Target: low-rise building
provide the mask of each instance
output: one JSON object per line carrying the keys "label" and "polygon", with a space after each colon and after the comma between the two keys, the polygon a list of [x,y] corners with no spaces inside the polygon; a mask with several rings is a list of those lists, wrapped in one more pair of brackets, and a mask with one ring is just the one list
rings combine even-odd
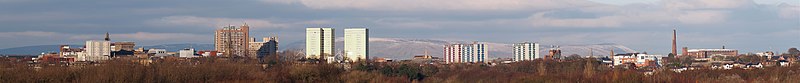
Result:
{"label": "low-rise building", "polygon": [[549,50],[548,51],[548,55],[545,56],[546,59],[561,59],[562,55],[562,53],[561,49],[557,46],[555,46],[555,47]]}
{"label": "low-rise building", "polygon": [[179,57],[186,58],[191,58],[196,57],[195,50],[191,48],[189,48],[185,49],[179,50]]}
{"label": "low-rise building", "polygon": [[385,58],[377,58],[373,60],[376,62],[382,63],[389,62],[393,62],[393,59]]}
{"label": "low-rise building", "polygon": [[218,57],[216,56],[223,54],[218,52],[219,51],[210,50],[206,50],[208,51],[199,51],[196,53],[204,57]]}
{"label": "low-rise building", "polygon": [[710,58],[713,56],[737,56],[738,54],[738,50],[734,49],[726,49],[722,48],[724,49],[684,49],[684,55],[687,56],[691,56],[697,58]]}
{"label": "low-rise building", "polygon": [[265,56],[270,56],[275,55],[277,54],[278,44],[277,37],[267,37],[262,39],[264,40],[260,42],[257,42],[255,38],[251,38],[251,40],[249,43],[249,50],[248,52],[251,58],[262,58]]}
{"label": "low-rise building", "polygon": [[156,54],[167,53],[167,50],[165,49],[156,49],[152,48],[150,49],[149,49],[147,53],[152,53]]}
{"label": "low-rise building", "polygon": [[111,42],[112,51],[134,51],[135,43],[133,42],[113,42],[112,44]]}
{"label": "low-rise building", "polygon": [[650,55],[643,53],[627,53],[625,54],[617,54],[613,56],[610,57],[612,61],[612,65],[634,64],[638,67],[651,66],[660,66],[662,59],[663,58],[668,56],[660,55]]}
{"label": "low-rise building", "polygon": [[84,49],[80,48],[73,48],[68,45],[62,45],[60,46],[59,55],[61,57],[68,57],[75,58],[79,56],[77,55],[81,55],[84,54]]}

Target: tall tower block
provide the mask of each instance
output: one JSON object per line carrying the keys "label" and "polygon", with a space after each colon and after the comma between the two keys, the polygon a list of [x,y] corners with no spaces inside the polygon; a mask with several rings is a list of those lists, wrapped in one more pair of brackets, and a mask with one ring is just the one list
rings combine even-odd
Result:
{"label": "tall tower block", "polygon": [[224,57],[245,57],[252,56],[248,54],[250,36],[249,38],[249,27],[246,23],[241,26],[236,27],[238,26],[230,25],[226,26],[221,29],[217,29],[215,32],[214,42],[215,46],[215,50],[222,52]]}
{"label": "tall tower block", "polygon": [[367,60],[369,56],[368,53],[369,44],[368,29],[364,28],[347,28],[349,29],[344,29],[344,57],[349,61],[354,62]]}
{"label": "tall tower block", "polygon": [[334,48],[335,38],[334,28],[306,28],[306,57],[304,58],[317,59],[325,59],[329,57],[334,57],[335,53],[334,52],[335,46]]}

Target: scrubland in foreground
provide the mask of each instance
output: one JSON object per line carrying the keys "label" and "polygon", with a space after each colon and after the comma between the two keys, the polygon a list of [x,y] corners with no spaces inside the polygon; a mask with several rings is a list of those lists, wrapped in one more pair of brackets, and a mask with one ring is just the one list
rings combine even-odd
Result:
{"label": "scrubland in foreground", "polygon": [[684,71],[680,73],[673,72],[668,69],[655,69],[655,73],[648,75],[643,74],[640,69],[611,68],[587,59],[560,61],[544,61],[540,60],[497,65],[493,66],[476,64],[462,64],[440,65],[421,64],[397,62],[391,63],[379,63],[367,62],[353,63],[349,67],[341,64],[283,62],[243,59],[229,60],[221,60],[217,58],[200,58],[186,61],[174,61],[168,60],[156,61],[150,64],[140,64],[127,60],[113,60],[98,64],[75,66],[64,66],[60,64],[29,64],[6,59],[0,60],[0,81],[9,83],[54,82],[103,83],[188,83],[211,82],[246,82],[299,83],[320,82],[349,83],[407,83],[412,82],[435,83],[537,83],[541,82],[552,83],[572,83],[576,82],[593,83],[633,83],[642,82],[675,83],[698,82],[704,83],[715,82],[800,82],[799,66],[783,67],[769,67],[761,69],[749,69],[711,70],[705,69]]}

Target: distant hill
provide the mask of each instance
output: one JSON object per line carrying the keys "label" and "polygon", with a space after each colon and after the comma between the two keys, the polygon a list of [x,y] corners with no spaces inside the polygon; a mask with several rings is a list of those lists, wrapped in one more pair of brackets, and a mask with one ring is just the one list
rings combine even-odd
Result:
{"label": "distant hill", "polygon": [[[21,55],[38,55],[44,52],[58,52],[59,50],[59,46],[61,45],[38,45],[34,46],[30,46],[16,47],[12,48],[0,49],[0,54],[4,54]],[[82,45],[69,45],[72,46],[84,46]]]}
{"label": "distant hill", "polygon": [[[600,57],[604,56],[608,56],[612,48],[616,54],[625,53],[632,53],[639,52],[622,45],[610,43],[602,43],[604,44],[600,44],[580,45],[561,45],[559,49],[563,50],[562,51],[562,55],[564,56],[575,55],[588,56],[592,55]],[[548,53],[547,50],[552,49],[551,45],[541,45],[539,46],[546,50],[541,51],[541,53]]]}
{"label": "distant hill", "polygon": [[[457,41],[447,40],[425,39],[414,39],[392,38],[370,38],[370,57],[380,57],[396,59],[409,59],[413,56],[418,55],[423,55],[427,49],[428,54],[437,57],[443,57],[443,46],[447,44],[456,43],[470,43],[473,41]],[[610,49],[614,49],[615,53],[619,53],[636,52],[636,51],[621,45],[615,44],[607,43],[605,44],[577,45],[563,45],[559,47],[562,49],[562,54],[566,56],[574,54],[584,56],[589,56],[591,52],[596,56],[608,56]],[[512,44],[489,42],[480,42],[488,45],[489,58],[512,58]],[[304,52],[305,44],[303,40],[279,47],[283,50],[290,50]],[[341,51],[343,48],[343,39],[339,38],[336,42],[336,46],[337,51]],[[542,55],[546,54],[551,45],[539,45],[544,50],[540,50]]]}
{"label": "distant hill", "polygon": [[[37,45],[35,46],[30,46],[16,47],[12,48],[0,49],[0,54],[23,55],[37,55],[44,52],[58,52],[58,46],[61,46],[59,45]],[[166,49],[169,51],[177,51],[184,48],[189,48],[191,47],[196,49],[197,50],[213,50],[215,45],[211,44],[166,44],[164,45],[143,46],[136,46],[138,47],[151,48],[155,48]],[[71,45],[69,46],[76,47],[83,47],[83,45]]]}

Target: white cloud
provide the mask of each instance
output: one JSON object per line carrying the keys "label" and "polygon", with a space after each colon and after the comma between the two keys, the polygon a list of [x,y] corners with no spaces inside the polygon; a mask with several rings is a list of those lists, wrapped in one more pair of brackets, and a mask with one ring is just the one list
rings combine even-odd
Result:
{"label": "white cloud", "polygon": [[89,18],[88,16],[67,12],[55,12],[49,11],[51,12],[42,12],[30,13],[16,14],[12,14],[0,13],[0,22],[8,21],[9,22],[29,21],[32,22],[51,21],[65,20],[78,19],[85,18]]}
{"label": "white cloud", "polygon": [[142,40],[146,41],[151,40],[187,40],[191,41],[196,40],[199,38],[212,38],[205,35],[192,34],[184,33],[159,33],[142,32],[138,32],[134,33],[120,34],[111,35],[117,38],[135,40]]}
{"label": "white cloud", "polygon": [[476,10],[541,10],[550,9],[567,8],[598,5],[598,3],[584,0],[263,0],[264,2],[271,3],[299,3],[307,7],[315,9],[357,9],[362,10],[385,11],[418,11],[441,10],[473,11]]}
{"label": "white cloud", "polygon": [[[41,31],[24,31],[20,32],[0,32],[0,38],[5,39],[14,39],[14,41],[2,41],[2,43],[14,43],[16,44],[0,45],[1,46],[11,47],[20,46],[32,45],[61,44],[81,44],[85,41],[90,40],[102,40],[105,35],[101,33],[94,34],[72,33],[55,32]],[[112,41],[128,41],[137,42],[138,45],[168,44],[171,43],[208,43],[213,40],[213,36],[208,34],[201,34],[179,33],[164,33],[142,32],[136,32],[134,33],[111,33],[111,37]]]}
{"label": "white cloud", "polygon": [[[302,0],[297,2],[315,9],[353,9],[368,10],[391,11],[416,11],[439,10],[525,10],[550,9],[549,10],[536,12],[527,18],[509,19],[490,19],[474,21],[443,20],[433,21],[422,19],[380,19],[372,22],[381,25],[408,28],[434,28],[453,27],[450,25],[464,25],[477,24],[498,25],[521,24],[525,26],[540,27],[584,27],[588,28],[607,27],[623,27],[632,25],[663,24],[681,23],[686,24],[708,24],[724,22],[729,18],[729,9],[753,6],[757,6],[752,1],[746,0],[734,0],[730,1],[718,0],[703,1],[685,0],[668,0],[659,2],[660,5],[652,4],[644,5],[640,4],[632,5],[607,5],[594,3],[581,0],[565,0],[559,1],[543,0],[521,1],[510,0],[496,1],[473,0],[454,2],[435,0],[418,1],[414,0],[388,1],[376,0],[367,1],[351,0],[340,1],[336,0],[315,1],[313,0]],[[581,18],[557,17],[549,16],[555,14],[563,14],[557,12],[571,11],[576,10],[580,12],[567,12]],[[557,6],[537,5],[542,7],[532,7],[527,5],[546,4],[569,4],[572,3],[584,3],[576,5],[561,5]],[[565,8],[569,10],[551,10],[551,9]],[[584,17],[580,17],[585,14],[597,16]]]}
{"label": "white cloud", "polygon": [[13,39],[19,37],[53,37],[61,35],[58,33],[52,32],[34,31],[25,31],[23,32],[0,32],[0,38],[7,39]]}
{"label": "white cloud", "polygon": [[546,17],[543,15],[548,13],[546,12],[544,13],[539,13],[535,14],[528,18],[531,22],[532,26],[537,27],[618,27],[622,25],[623,24],[622,20],[618,18],[620,16],[608,16],[593,18],[565,18],[567,19],[557,18]]}
{"label": "white cloud", "polygon": [[[669,24],[673,23],[694,24],[708,24],[725,22],[728,18],[728,11],[702,10],[678,11],[642,10],[644,9],[624,9],[617,6],[607,6],[608,11],[599,11],[594,9],[588,10],[579,10],[582,12],[568,12],[571,13],[582,13],[595,15],[597,16],[583,17],[579,16],[574,18],[568,16],[566,17],[552,16],[560,14],[555,12],[564,12],[560,10],[536,13],[526,18],[512,19],[499,19],[477,20],[470,21],[456,20],[433,21],[416,18],[388,18],[375,20],[373,22],[380,25],[407,28],[442,28],[462,26],[502,25],[509,26],[527,26],[540,28],[551,27],[563,27],[586,28],[610,28],[625,27],[635,25],[658,24]],[[608,13],[607,15],[599,14],[601,13]]]}
{"label": "white cloud", "polygon": [[0,0],[0,2],[8,3],[15,2],[22,2],[31,1],[29,0]]}
{"label": "white cloud", "polygon": [[800,28],[796,28],[798,29],[788,30],[787,30],[776,32],[768,33],[768,36],[772,36],[781,37],[791,38],[794,37],[794,39],[800,39]]}
{"label": "white cloud", "polygon": [[331,24],[336,22],[329,20],[308,20],[304,21],[286,22],[277,22],[272,20],[264,19],[242,18],[221,18],[209,17],[187,16],[167,16],[156,19],[146,20],[145,24],[160,26],[189,26],[210,27],[217,28],[221,26],[234,25],[241,25],[242,23],[246,23],[253,28],[258,28],[277,29],[295,27],[301,27],[307,25]]}
{"label": "white cloud", "polygon": [[396,27],[409,28],[409,29],[414,28],[430,28],[428,29],[434,28],[438,28],[442,27],[436,24],[439,24],[443,21],[432,22],[434,21],[427,21],[418,19],[402,18],[380,18],[382,19],[377,19],[370,22],[377,24],[377,25],[386,26]]}
{"label": "white cloud", "polygon": [[[136,32],[134,33],[129,33],[115,34],[113,33],[110,35],[113,40],[124,40],[147,41],[185,41],[204,40],[201,38],[209,38],[208,35],[193,34],[185,33],[162,33],[140,32]],[[23,38],[40,39],[49,39],[70,40],[96,40],[103,39],[105,35],[103,34],[82,34],[64,33],[56,32],[34,31],[26,31],[22,32],[0,32],[0,38],[9,39]]]}
{"label": "white cloud", "polygon": [[[202,35],[198,34],[180,33],[163,33],[141,32],[136,32],[134,33],[123,33],[119,34],[111,33],[110,35],[112,40],[120,40],[141,41],[191,41],[204,40],[203,38],[207,39],[211,37],[206,34]],[[105,34],[66,34],[68,37],[69,35],[68,39],[77,40],[95,40],[104,38]]]}
{"label": "white cloud", "polygon": [[[585,0],[462,0],[458,1],[442,0],[264,0],[264,2],[273,3],[300,4],[313,9],[350,9],[376,11],[414,11],[418,12],[443,11],[479,11],[482,13],[489,11],[534,11],[532,15],[526,18],[512,19],[505,18],[503,19],[490,19],[479,21],[430,21],[422,19],[416,20],[426,22],[409,22],[405,21],[397,22],[392,22],[376,21],[375,23],[391,26],[403,27],[442,28],[454,24],[471,24],[483,22],[491,22],[486,24],[491,24],[495,21],[502,21],[518,23],[535,27],[623,27],[631,25],[666,24],[680,23],[694,25],[712,24],[726,22],[730,16],[730,12],[736,9],[759,7],[753,0],[664,0],[653,3],[634,4],[624,5],[611,5]],[[595,17],[573,18],[565,18],[555,17],[544,15],[556,12],[568,11],[569,10],[578,10],[582,12],[572,12],[595,15],[599,15]],[[781,17],[788,18],[793,18],[800,17],[797,13],[797,7],[783,7],[779,12]]]}
{"label": "white cloud", "polygon": [[723,11],[687,11],[685,12],[677,17],[676,17],[681,23],[692,24],[700,24],[717,23],[725,21],[727,18],[727,12]]}
{"label": "white cloud", "polygon": [[159,25],[171,25],[192,26],[201,26],[214,27],[223,26],[231,24],[235,24],[238,25],[244,23],[246,23],[251,26],[258,28],[285,28],[289,25],[285,24],[277,23],[267,20],[257,19],[235,18],[217,18],[207,17],[187,16],[166,16],[168,17],[163,17],[159,19],[151,20],[145,23]]}
{"label": "white cloud", "polygon": [[[459,0],[455,1],[451,0],[260,0],[267,3],[299,4],[300,4],[313,9],[353,9],[379,11],[428,11],[445,10],[468,11],[486,11],[509,10],[550,10],[568,8],[575,8],[611,5],[607,3],[600,3],[588,0]],[[699,9],[721,9],[738,8],[751,6],[755,6],[756,3],[752,0],[661,0],[663,1],[657,1],[667,9],[676,10]],[[647,3],[651,1],[643,1]]]}
{"label": "white cloud", "polygon": [[300,1],[298,0],[260,0],[260,1],[268,3],[274,3],[287,4],[296,3]]}
{"label": "white cloud", "polygon": [[648,3],[652,3],[660,0],[590,0],[588,1],[592,1],[600,3],[612,4],[617,5],[624,5],[631,4]]}
{"label": "white cloud", "polygon": [[[379,26],[386,26],[389,28],[394,28],[417,29],[431,29],[454,28],[459,28],[482,27],[493,27],[497,28],[512,27],[517,26],[524,23],[521,22],[524,20],[516,19],[505,19],[483,20],[444,20],[436,21],[426,20],[418,18],[381,18],[379,19],[375,19],[371,21],[373,23]],[[494,25],[505,25],[503,26],[492,26]]]}
{"label": "white cloud", "polygon": [[684,15],[672,12],[656,11],[642,10],[638,10],[624,9],[614,6],[607,11],[587,10],[582,10],[581,14],[582,13],[594,14],[597,13],[611,13],[608,15],[600,15],[595,17],[577,18],[563,18],[547,16],[545,15],[550,14],[555,14],[552,12],[542,12],[534,14],[527,18],[531,25],[535,27],[590,27],[623,27],[628,25],[637,24],[667,23],[675,22],[679,20],[673,17],[680,16]]}
{"label": "white cloud", "polygon": [[331,24],[336,23],[330,20],[312,20],[310,21],[306,21],[294,23],[292,24],[301,24],[299,25],[308,24]]}
{"label": "white cloud", "polygon": [[752,1],[737,0],[728,2],[724,1],[712,0],[707,1],[703,0],[668,0],[662,2],[663,5],[639,5],[617,6],[613,5],[599,6],[580,8],[580,12],[570,12],[573,13],[578,13],[594,15],[599,15],[595,17],[581,18],[563,18],[547,16],[549,14],[559,14],[553,12],[563,12],[563,10],[558,10],[536,13],[528,17],[532,26],[539,27],[623,27],[628,25],[657,24],[682,23],[683,24],[709,24],[725,22],[729,17],[730,10],[725,8],[736,8],[748,6],[757,6],[754,4],[750,4]]}
{"label": "white cloud", "polygon": [[751,0],[663,0],[663,5],[668,9],[675,9],[679,10],[688,9],[721,9],[738,8],[751,6],[755,6],[755,2]]}
{"label": "white cloud", "polygon": [[779,5],[779,9],[778,13],[780,17],[787,19],[800,19],[800,6],[791,5],[787,4],[781,4],[783,5]]}

